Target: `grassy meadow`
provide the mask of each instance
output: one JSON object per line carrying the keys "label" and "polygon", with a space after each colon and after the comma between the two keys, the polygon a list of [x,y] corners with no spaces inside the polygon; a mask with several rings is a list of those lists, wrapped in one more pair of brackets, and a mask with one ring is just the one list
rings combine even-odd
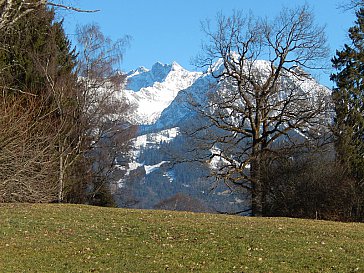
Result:
{"label": "grassy meadow", "polygon": [[0,272],[187,272],[191,271],[202,272],[364,272],[364,224],[356,223],[345,223],[283,218],[257,218],[181,212],[119,209],[95,207],[81,205],[35,204],[1,204],[0,209]]}

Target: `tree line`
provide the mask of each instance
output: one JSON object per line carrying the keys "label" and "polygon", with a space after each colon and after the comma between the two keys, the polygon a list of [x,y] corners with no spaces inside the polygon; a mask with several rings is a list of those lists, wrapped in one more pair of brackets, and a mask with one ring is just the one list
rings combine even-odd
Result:
{"label": "tree line", "polygon": [[78,48],[72,47],[64,32],[61,21],[55,20],[54,3],[43,1],[0,1],[0,90],[0,202],[69,202],[105,205],[113,205],[108,183],[117,154],[128,149],[129,141],[135,129],[124,119],[130,107],[114,95],[124,82],[126,76],[118,70],[125,46],[128,41],[126,37],[115,42],[104,36],[97,25],[87,25],[79,28],[77,32]]}

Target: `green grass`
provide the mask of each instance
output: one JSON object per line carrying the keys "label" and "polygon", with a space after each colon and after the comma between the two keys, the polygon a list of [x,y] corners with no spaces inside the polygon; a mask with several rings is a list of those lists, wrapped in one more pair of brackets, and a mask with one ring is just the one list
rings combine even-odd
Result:
{"label": "green grass", "polygon": [[158,211],[117,209],[72,205],[38,205],[22,204],[12,205],[0,205],[0,272],[187,272],[191,271],[204,272],[364,272],[364,224],[331,222],[282,218],[264,218],[234,217],[218,215]]}

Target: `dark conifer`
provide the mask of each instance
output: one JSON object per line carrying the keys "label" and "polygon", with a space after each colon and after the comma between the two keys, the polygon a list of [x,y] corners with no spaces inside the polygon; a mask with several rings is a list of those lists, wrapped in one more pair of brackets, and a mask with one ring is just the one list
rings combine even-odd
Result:
{"label": "dark conifer", "polygon": [[342,50],[336,52],[336,56],[332,59],[333,67],[338,71],[330,77],[337,84],[333,91],[333,99],[336,113],[335,122],[333,130],[336,137],[336,149],[338,158],[344,165],[347,169],[350,176],[356,180],[356,191],[358,200],[353,212],[359,217],[363,214],[364,210],[364,8],[360,8],[356,13],[357,19],[354,26],[349,29],[349,37],[352,44],[345,44]]}
{"label": "dark conifer", "polygon": [[49,73],[53,73],[52,77],[59,77],[72,74],[72,70],[75,64],[75,51],[70,49],[70,43],[64,33],[61,21],[56,23],[54,11],[48,9],[44,6],[40,6],[35,12],[30,13],[22,18],[9,30],[0,34],[0,43],[2,47],[0,51],[0,62],[1,76],[3,85],[8,87],[8,91],[25,91],[39,94],[47,88],[46,76],[45,69]]}

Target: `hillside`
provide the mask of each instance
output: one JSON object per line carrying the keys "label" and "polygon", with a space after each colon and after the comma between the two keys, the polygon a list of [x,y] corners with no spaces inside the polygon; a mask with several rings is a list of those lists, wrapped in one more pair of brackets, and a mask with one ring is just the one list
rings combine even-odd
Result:
{"label": "hillside", "polygon": [[235,217],[212,214],[198,214],[194,213],[119,209],[72,205],[57,205],[1,204],[0,209],[0,264],[1,272],[160,272],[164,271],[179,272],[195,271],[204,272],[364,272],[363,246],[364,242],[364,224],[342,223],[282,218],[263,218]]}

